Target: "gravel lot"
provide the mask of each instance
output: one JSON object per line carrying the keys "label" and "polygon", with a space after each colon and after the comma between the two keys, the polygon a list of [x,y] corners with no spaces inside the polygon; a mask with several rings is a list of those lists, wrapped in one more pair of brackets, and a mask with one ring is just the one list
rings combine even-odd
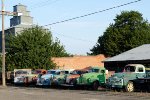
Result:
{"label": "gravel lot", "polygon": [[43,88],[25,87],[17,87],[10,86],[6,87],[0,87],[0,100],[150,100],[150,93],[142,92],[127,93],[125,92],[115,92],[103,90],[96,91],[84,90],[79,90],[61,89],[53,89],[47,88],[49,89]]}

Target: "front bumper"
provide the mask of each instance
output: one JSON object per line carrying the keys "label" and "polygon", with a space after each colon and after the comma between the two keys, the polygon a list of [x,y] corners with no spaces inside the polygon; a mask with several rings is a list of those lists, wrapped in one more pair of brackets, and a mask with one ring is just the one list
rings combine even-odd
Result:
{"label": "front bumper", "polygon": [[109,79],[111,80],[107,80],[106,86],[112,88],[123,88],[123,79]]}
{"label": "front bumper", "polygon": [[14,84],[23,84],[24,82],[24,78],[15,78],[14,80]]}
{"label": "front bumper", "polygon": [[49,79],[41,79],[39,80],[38,78],[36,85],[43,86],[47,86],[51,85],[51,83]]}

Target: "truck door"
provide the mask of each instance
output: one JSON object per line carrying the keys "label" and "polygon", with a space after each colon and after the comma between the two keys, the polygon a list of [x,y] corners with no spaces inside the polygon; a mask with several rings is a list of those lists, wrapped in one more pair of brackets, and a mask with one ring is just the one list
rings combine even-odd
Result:
{"label": "truck door", "polygon": [[105,83],[106,79],[106,70],[102,69],[103,70],[100,70],[99,74],[100,72],[99,79],[100,84],[101,83]]}
{"label": "truck door", "polygon": [[78,74],[80,75],[79,80],[79,84],[82,84],[83,83],[82,79],[83,81],[83,74],[86,72],[82,71],[79,71]]}

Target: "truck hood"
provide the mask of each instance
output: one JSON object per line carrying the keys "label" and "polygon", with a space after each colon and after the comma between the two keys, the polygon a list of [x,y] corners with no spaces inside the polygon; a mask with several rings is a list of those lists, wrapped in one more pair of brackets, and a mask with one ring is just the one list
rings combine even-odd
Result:
{"label": "truck hood", "polygon": [[56,78],[63,78],[67,75],[65,74],[61,75],[57,75],[53,76]]}
{"label": "truck hood", "polygon": [[75,75],[70,75],[66,78],[71,78],[69,79],[73,78],[77,78],[81,76],[77,74]]}
{"label": "truck hood", "polygon": [[84,76],[96,75],[94,74],[98,75],[96,74],[102,75],[103,73],[90,72],[91,73],[86,73],[82,75]]}
{"label": "truck hood", "polygon": [[127,77],[136,72],[119,72],[121,73],[116,73],[113,75],[111,76],[114,77],[119,77],[117,78]]}
{"label": "truck hood", "polygon": [[18,77],[14,77],[14,79],[23,78],[25,77],[23,76],[16,76]]}
{"label": "truck hood", "polygon": [[124,77],[125,74],[128,74],[124,72],[120,73],[116,73],[113,75],[112,76],[112,77],[116,77],[120,78]]}
{"label": "truck hood", "polygon": [[28,75],[26,76],[28,77],[38,77],[38,74],[30,74]]}

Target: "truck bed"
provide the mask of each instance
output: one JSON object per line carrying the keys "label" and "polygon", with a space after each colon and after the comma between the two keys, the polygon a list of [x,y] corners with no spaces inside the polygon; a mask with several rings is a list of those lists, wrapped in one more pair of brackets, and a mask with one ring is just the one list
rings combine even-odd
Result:
{"label": "truck bed", "polygon": [[136,89],[145,90],[149,91],[150,93],[150,77],[146,77],[144,78],[140,78],[135,81],[136,87]]}

